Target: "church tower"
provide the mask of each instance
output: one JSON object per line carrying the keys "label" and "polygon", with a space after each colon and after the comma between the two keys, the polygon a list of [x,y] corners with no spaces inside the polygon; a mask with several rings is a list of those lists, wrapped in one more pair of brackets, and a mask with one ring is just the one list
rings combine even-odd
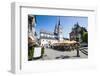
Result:
{"label": "church tower", "polygon": [[59,16],[58,27],[58,38],[61,42],[63,39],[63,28],[60,22],[60,18]]}
{"label": "church tower", "polygon": [[57,35],[58,33],[58,28],[57,24],[55,25],[54,34]]}
{"label": "church tower", "polygon": [[55,25],[54,34],[56,39],[58,39],[58,25],[57,24]]}

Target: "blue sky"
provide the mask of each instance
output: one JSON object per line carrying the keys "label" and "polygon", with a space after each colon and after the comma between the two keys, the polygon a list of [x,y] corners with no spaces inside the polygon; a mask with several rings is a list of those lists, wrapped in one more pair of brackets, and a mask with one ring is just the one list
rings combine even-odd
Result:
{"label": "blue sky", "polygon": [[74,25],[75,24],[78,22],[80,26],[82,26],[86,28],[87,30],[88,22],[88,17],[84,17],[74,16],[51,16],[37,15],[36,18],[37,23],[36,26],[36,31],[38,35],[39,38],[40,29],[41,30],[45,30],[49,32],[54,32],[55,25],[58,23],[60,17],[60,22],[63,27],[63,35],[65,38],[69,38],[69,33],[71,32],[72,28]]}

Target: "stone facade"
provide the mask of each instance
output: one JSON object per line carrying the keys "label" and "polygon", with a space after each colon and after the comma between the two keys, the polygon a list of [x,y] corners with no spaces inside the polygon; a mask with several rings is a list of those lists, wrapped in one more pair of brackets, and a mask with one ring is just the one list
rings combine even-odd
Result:
{"label": "stone facade", "polygon": [[83,27],[81,27],[78,23],[78,21],[75,25],[74,23],[74,27],[73,27],[71,32],[69,33],[70,39],[70,40],[74,40],[80,42],[82,42],[82,32],[87,32],[87,30]]}
{"label": "stone facade", "polygon": [[28,15],[28,44],[32,44],[30,43],[35,44],[36,42],[36,38],[37,40],[36,35],[36,29],[35,31],[36,23],[36,17],[33,15]]}

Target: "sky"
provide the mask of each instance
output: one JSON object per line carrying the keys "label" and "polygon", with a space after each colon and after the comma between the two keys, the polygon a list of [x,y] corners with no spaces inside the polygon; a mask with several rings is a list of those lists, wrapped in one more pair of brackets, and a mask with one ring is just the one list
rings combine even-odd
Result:
{"label": "sky", "polygon": [[69,38],[69,33],[71,32],[72,28],[74,25],[75,24],[78,22],[80,26],[85,27],[87,30],[88,24],[88,17],[84,17],[74,16],[52,16],[48,15],[50,16],[40,15],[36,15],[36,23],[37,21],[36,26],[36,32],[39,38],[39,36],[40,30],[44,30],[48,32],[54,32],[55,25],[58,24],[59,19],[60,19],[60,23],[63,27],[63,37],[65,38]]}

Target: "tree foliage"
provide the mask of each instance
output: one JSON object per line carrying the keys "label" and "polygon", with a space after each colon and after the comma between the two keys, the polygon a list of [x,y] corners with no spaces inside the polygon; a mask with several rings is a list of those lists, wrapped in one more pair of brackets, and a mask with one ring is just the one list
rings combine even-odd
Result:
{"label": "tree foliage", "polygon": [[88,32],[83,32],[82,38],[83,42],[89,43],[88,42]]}

